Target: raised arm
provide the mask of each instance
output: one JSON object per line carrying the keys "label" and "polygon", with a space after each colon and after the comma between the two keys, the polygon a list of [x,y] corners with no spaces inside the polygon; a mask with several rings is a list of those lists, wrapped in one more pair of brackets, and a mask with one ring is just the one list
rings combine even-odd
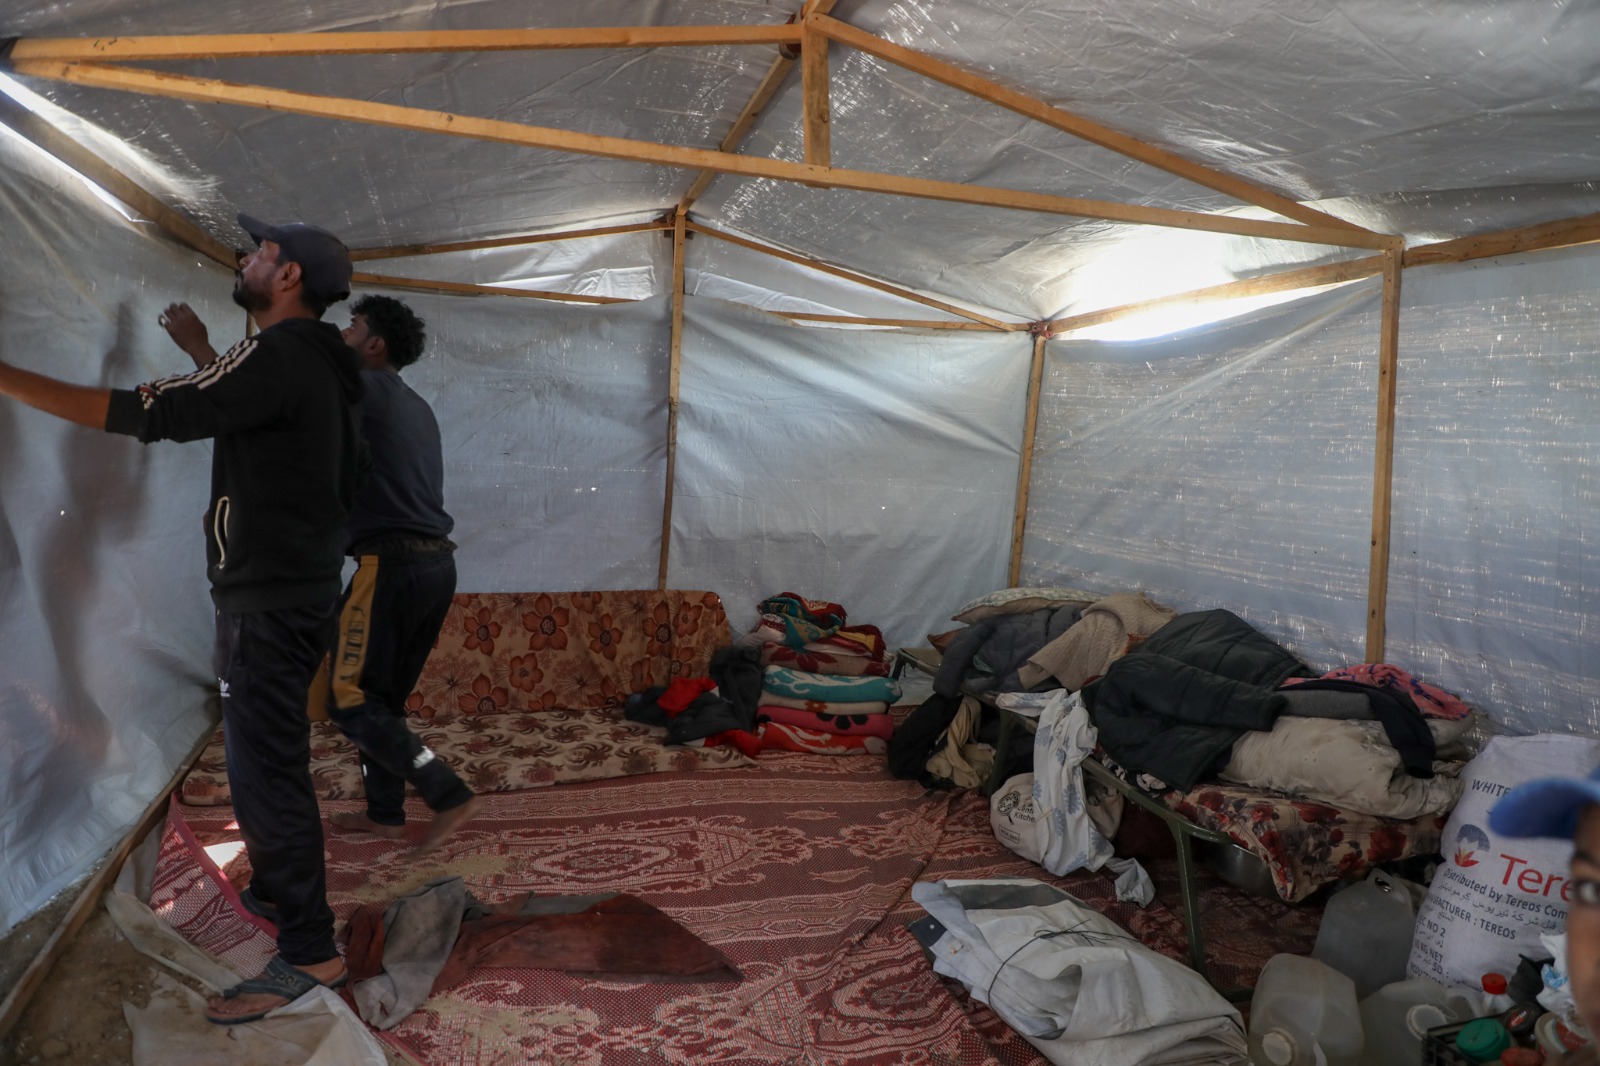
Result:
{"label": "raised arm", "polygon": [[0,362],[0,394],[71,422],[91,428],[104,429],[110,401],[110,389],[75,385]]}

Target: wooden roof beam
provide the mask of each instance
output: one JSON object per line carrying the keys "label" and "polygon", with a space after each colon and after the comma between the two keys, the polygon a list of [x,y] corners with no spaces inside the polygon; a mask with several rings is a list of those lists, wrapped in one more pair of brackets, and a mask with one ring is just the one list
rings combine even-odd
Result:
{"label": "wooden roof beam", "polygon": [[1335,263],[1296,269],[1276,274],[1232,282],[1058,319],[1048,324],[1051,336],[1117,320],[1157,308],[1191,305],[1325,286],[1377,275],[1384,270],[1384,257],[1380,255]]}
{"label": "wooden roof beam", "polygon": [[806,18],[805,27],[829,38],[1009,110],[1184,179],[1312,226],[1368,233],[1362,227],[1311,208],[1245,180],[1202,165],[1016,91],[927,54],[895,44],[830,17],[817,15]]}
{"label": "wooden roof beam", "polygon": [[596,296],[502,286],[496,286],[398,277],[357,272],[352,277],[352,283],[395,288],[437,292],[459,295],[496,295],[598,305],[637,302],[626,298]]}
{"label": "wooden roof beam", "polygon": [[187,216],[173,208],[120,170],[5,93],[0,91],[0,121],[41,150],[131,208],[178,242],[217,262],[231,272],[238,266],[234,249],[213,237]]}
{"label": "wooden roof beam", "polygon": [[1568,247],[1600,241],[1600,212],[1568,219],[1542,223],[1410,248],[1403,254],[1404,267],[1466,261],[1522,252]]}
{"label": "wooden roof beam", "polygon": [[[720,143],[720,152],[731,152],[740,145],[785,81],[798,60],[800,54],[791,46],[780,46],[779,52],[762,81]],[[686,213],[704,193],[720,172],[710,169],[702,169],[677,205],[678,213]],[[837,0],[811,0],[802,14],[828,14]]]}
{"label": "wooden roof beam", "polygon": [[22,38],[13,46],[12,59],[106,62],[324,55],[389,54],[694,46],[799,45],[803,30],[798,24],[742,25],[528,29],[139,36],[88,38]]}
{"label": "wooden roof beam", "polygon": [[849,325],[914,329],[973,331],[994,331],[994,327],[970,321],[927,320],[884,318],[788,311],[776,309],[757,308],[765,313],[787,319]]}
{"label": "wooden roof beam", "polygon": [[1396,246],[1400,238],[1340,227],[1302,225],[1112,203],[942,181],[828,167],[568,131],[354,99],[332,97],[121,66],[26,60],[13,64],[19,74],[106,88],[213,103],[233,104],[344,121],[352,121],[660,165],[702,169],[835,188],[843,188],[1028,211],[1321,244],[1379,249]]}
{"label": "wooden roof beam", "polygon": [[359,249],[351,249],[351,260],[357,262],[384,259],[414,257],[494,248],[509,247],[621,234],[670,230],[671,222],[653,221],[643,223],[591,228],[582,230],[464,241]]}
{"label": "wooden roof beam", "polygon": [[687,227],[692,232],[701,233],[767,255],[837,277],[982,324],[985,328],[1004,331],[1027,330],[1028,324],[1011,324],[842,268],[690,222]]}

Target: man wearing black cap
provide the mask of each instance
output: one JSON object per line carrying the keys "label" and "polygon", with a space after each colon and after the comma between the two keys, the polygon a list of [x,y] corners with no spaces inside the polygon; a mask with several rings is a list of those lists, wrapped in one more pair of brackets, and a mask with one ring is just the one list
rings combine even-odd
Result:
{"label": "man wearing black cap", "polygon": [[[357,360],[334,326],[318,321],[328,306],[348,295],[352,267],[344,245],[324,230],[298,223],[272,227],[242,214],[238,220],[259,246],[239,259],[233,299],[252,315],[260,331],[188,375],[165,378],[130,390],[82,387],[0,363],[0,393],[75,423],[152,441],[214,438],[210,501],[205,518],[207,565],[216,612],[215,661],[223,704],[227,761],[233,804],[254,873],[250,890],[258,907],[275,911],[279,953],[265,971],[208,1003],[208,1018],[226,1024],[254,1020],[317,987],[342,984],[346,970],[333,942],[333,916],[326,900],[321,821],[310,777],[306,692],[327,644],[341,576],[345,524],[356,489],[361,385]],[[162,322],[171,329],[172,308]]]}

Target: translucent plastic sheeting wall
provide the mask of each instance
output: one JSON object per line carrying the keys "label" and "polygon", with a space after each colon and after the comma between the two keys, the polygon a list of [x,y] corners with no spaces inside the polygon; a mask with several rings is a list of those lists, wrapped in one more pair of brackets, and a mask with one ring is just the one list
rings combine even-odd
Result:
{"label": "translucent plastic sheeting wall", "polygon": [[947,616],[969,598],[1005,586],[1032,344],[1027,334],[839,331],[790,326],[732,305],[691,297],[686,304],[670,584],[718,590],[736,631],[749,629],[761,598],[786,591],[843,603],[852,622],[878,625],[892,644],[923,644],[926,634],[955,628]]}
{"label": "translucent plastic sheeting wall", "polygon": [[1390,578],[1388,658],[1413,666],[1486,709],[1509,731],[1600,731],[1600,486],[1596,479],[1600,450],[1600,251],[1590,247],[1406,271],[1404,278],[1392,565]]}
{"label": "translucent plastic sheeting wall", "polygon": [[1376,414],[1378,282],[1372,280],[1167,338],[1138,342],[1050,341],[1034,462],[1022,583],[1072,585],[1105,592],[1144,589],[1155,600],[1184,611],[1226,606],[1321,669],[1363,660]]}
{"label": "translucent plastic sheeting wall", "polygon": [[432,403],[440,423],[445,453],[445,503],[455,520],[459,585],[462,591],[545,591],[652,588],[657,584],[665,471],[670,313],[665,299],[601,306],[570,306],[527,299],[458,297],[395,293],[425,319],[429,337],[426,357],[403,373],[407,382]]}
{"label": "translucent plastic sheeting wall", "polygon": [[[808,267],[802,266],[716,238],[695,234],[687,260],[689,274],[688,291],[703,296],[730,300],[768,310],[885,318],[960,322],[959,316]],[[1004,319],[1004,313],[959,300],[956,305]]]}
{"label": "translucent plastic sheeting wall", "polygon": [[[209,443],[140,445],[136,440],[76,426],[0,399],[0,931],[11,928],[68,885],[122,838],[210,724],[212,611],[204,576],[202,521],[208,498]],[[142,235],[54,163],[0,129],[0,219],[4,219],[5,253],[0,259],[0,360],[83,384],[126,387],[193,367],[157,325],[158,311],[173,299],[187,300],[211,325],[212,338],[223,348],[244,328],[244,315],[230,303],[231,274],[199,257]]]}

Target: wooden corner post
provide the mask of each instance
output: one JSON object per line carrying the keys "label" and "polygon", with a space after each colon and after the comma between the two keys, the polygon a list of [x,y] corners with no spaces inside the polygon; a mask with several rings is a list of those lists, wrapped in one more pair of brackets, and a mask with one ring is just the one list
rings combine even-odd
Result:
{"label": "wooden corner post", "polygon": [[1392,248],[1384,252],[1376,444],[1374,460],[1373,495],[1366,643],[1366,659],[1370,664],[1384,661],[1386,611],[1390,550],[1400,299],[1403,249]]}
{"label": "wooden corner post", "polygon": [[1041,330],[1034,335],[1032,360],[1026,406],[1026,413],[1019,467],[1008,578],[1008,585],[1014,587],[1019,582],[1031,480],[1031,468],[1035,444],[1042,385],[1045,348],[1048,332]]}
{"label": "wooden corner post", "polygon": [[680,211],[674,214],[673,243],[672,309],[667,410],[667,447],[664,498],[658,574],[658,589],[667,588],[674,493],[679,402],[685,271],[686,215]]}

